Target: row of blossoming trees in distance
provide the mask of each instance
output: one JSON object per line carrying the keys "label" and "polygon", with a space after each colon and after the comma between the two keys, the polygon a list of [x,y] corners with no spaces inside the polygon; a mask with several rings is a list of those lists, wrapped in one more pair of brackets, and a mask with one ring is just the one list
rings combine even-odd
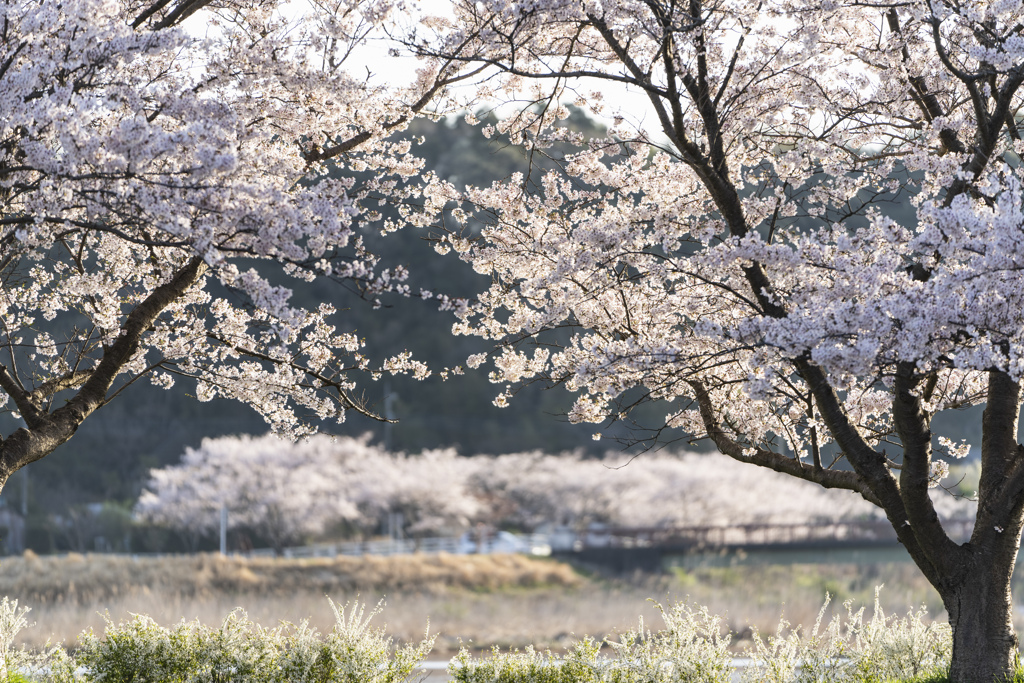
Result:
{"label": "row of blossoming trees in distance", "polygon": [[[205,439],[199,448],[187,450],[180,464],[155,470],[135,509],[140,518],[173,529],[195,548],[200,538],[216,534],[222,506],[228,510],[229,528],[252,530],[277,548],[330,534],[371,536],[380,532],[389,513],[402,513],[405,535],[416,536],[459,534],[477,523],[529,532],[549,523],[581,531],[592,523],[632,527],[665,526],[715,526],[758,523],[797,524],[880,518],[877,509],[862,499],[803,483],[780,474],[752,469],[718,454],[650,452],[636,457],[611,452],[602,458],[588,458],[578,453],[547,454],[534,452],[462,457],[453,449],[427,450],[417,454],[391,453],[363,438],[316,436],[296,443],[270,435]],[[962,517],[973,513],[971,500],[937,487],[933,494],[945,518]],[[747,493],[739,502],[733,493],[738,488]]]}

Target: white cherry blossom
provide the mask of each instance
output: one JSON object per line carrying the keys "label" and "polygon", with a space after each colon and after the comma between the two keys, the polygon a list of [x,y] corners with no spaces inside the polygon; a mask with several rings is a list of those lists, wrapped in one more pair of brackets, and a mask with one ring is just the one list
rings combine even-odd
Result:
{"label": "white cherry blossom", "polygon": [[[367,411],[352,391],[354,370],[428,374],[407,354],[371,368],[358,337],[338,331],[339,316],[330,304],[306,310],[292,303],[292,288],[318,277],[343,281],[372,298],[385,291],[407,292],[404,269],[380,270],[359,237],[359,228],[381,223],[380,205],[402,204],[419,190],[407,181],[422,170],[408,143],[391,138],[427,107],[445,108],[444,87],[456,72],[444,61],[426,60],[410,86],[374,86],[360,64],[350,71],[349,57],[401,7],[377,0],[334,0],[299,3],[259,0],[232,5],[189,0],[147,3],[130,0],[16,0],[0,8],[0,346],[0,407],[22,416],[26,426],[0,441],[0,487],[11,473],[67,441],[86,418],[141,378],[164,387],[186,379],[198,399],[230,398],[252,405],[276,431],[298,435],[320,420],[343,420],[347,410]],[[404,209],[402,221],[417,217]]]}

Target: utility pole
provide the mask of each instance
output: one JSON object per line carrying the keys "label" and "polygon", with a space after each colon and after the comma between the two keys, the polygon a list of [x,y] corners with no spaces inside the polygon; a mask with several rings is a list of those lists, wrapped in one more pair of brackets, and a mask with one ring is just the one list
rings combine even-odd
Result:
{"label": "utility pole", "polygon": [[[21,482],[22,495],[21,498],[21,513],[23,518],[27,521],[28,511],[28,472],[27,466],[21,468],[22,473]],[[21,427],[27,429],[27,424],[24,419],[24,418],[19,415],[17,419]]]}
{"label": "utility pole", "polygon": [[391,384],[390,379],[386,379],[384,385],[384,418],[389,421],[384,423],[384,445],[385,451],[390,452],[392,448],[392,430],[393,426],[390,421],[395,419],[394,412],[394,401],[396,397],[391,391]]}
{"label": "utility pole", "polygon": [[222,503],[220,510],[220,554],[225,557],[227,553],[227,533],[228,511],[226,505]]}
{"label": "utility pole", "polygon": [[399,549],[402,544],[403,534],[402,528],[404,524],[404,518],[402,513],[389,511],[388,516],[388,535],[390,540],[391,550],[391,554],[399,553]]}

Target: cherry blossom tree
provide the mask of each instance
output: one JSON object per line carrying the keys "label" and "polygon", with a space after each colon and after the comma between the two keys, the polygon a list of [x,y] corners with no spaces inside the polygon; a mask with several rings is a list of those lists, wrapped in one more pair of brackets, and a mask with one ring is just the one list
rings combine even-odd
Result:
{"label": "cherry blossom tree", "polygon": [[[489,507],[488,522],[497,525],[512,525],[532,530],[549,523],[571,527],[580,534],[593,523],[624,527],[699,527],[765,523],[772,524],[806,524],[876,518],[878,510],[866,501],[824,489],[807,487],[782,474],[759,472],[716,454],[674,453],[645,454],[635,458],[612,452],[601,458],[585,457],[578,453],[548,454],[534,452],[472,458],[477,462],[469,490]],[[944,507],[947,516],[963,515],[963,505]],[[736,500],[733,492],[739,488],[746,493],[742,502]]]}
{"label": "cherry blossom tree", "polygon": [[203,440],[199,449],[187,449],[180,464],[151,471],[148,487],[139,498],[135,511],[144,519],[199,537],[213,533],[219,524],[221,507],[227,508],[229,528],[248,528],[260,534],[279,552],[286,546],[321,533],[331,524],[360,521],[361,515],[350,489],[355,483],[347,475],[345,463],[332,439],[322,435],[294,443],[271,435],[260,437],[233,437]]}
{"label": "cherry blossom tree", "polygon": [[[227,501],[215,487],[214,477],[196,476],[194,469],[187,466],[150,470],[150,478],[137,503],[134,511],[138,518],[170,529],[177,533],[184,542],[186,548],[192,552],[197,552],[202,538],[215,533],[219,519],[221,505],[226,506]],[[229,524],[235,521],[233,515],[229,517]]]}
{"label": "cherry blossom tree", "polygon": [[70,439],[84,420],[141,378],[166,388],[182,377],[194,383],[196,399],[230,398],[256,409],[276,431],[308,434],[312,421],[344,419],[346,411],[370,412],[353,391],[352,370],[427,373],[405,354],[372,368],[356,335],[338,332],[336,310],[326,301],[310,311],[290,304],[291,289],[315,278],[332,278],[371,297],[388,290],[405,290],[403,270],[379,270],[358,235],[359,227],[395,228],[378,213],[380,204],[400,204],[411,191],[406,180],[422,171],[408,144],[388,138],[429,106],[441,106],[445,88],[456,76],[450,63],[426,60],[410,86],[383,87],[367,77],[364,65],[349,74],[348,61],[395,10],[386,0],[316,0],[297,4],[266,0],[227,4],[202,0],[15,0],[0,7],[0,348],[0,407],[24,420],[24,426],[0,441],[0,488],[14,472]]}
{"label": "cherry blossom tree", "polygon": [[[1020,86],[1024,80],[1024,10],[1018,1],[675,0],[561,1],[455,0],[452,16],[414,27],[404,41],[415,53],[487,67],[480,93],[507,103],[502,124],[486,128],[541,156],[560,140],[585,146],[560,159],[561,169],[484,187],[446,188],[468,233],[448,227],[438,249],[453,249],[494,283],[461,318],[455,331],[497,340],[494,353],[468,359],[471,367],[490,361],[501,404],[524,382],[549,381],[578,394],[570,420],[606,424],[647,415],[654,437],[705,439],[736,460],[788,474],[824,487],[849,490],[883,510],[913,560],[945,601],[954,635],[951,681],[991,681],[1011,673],[1017,651],[1009,586],[1024,521],[1024,449],[1017,441],[1024,353],[1024,225],[1021,180]],[[977,521],[970,541],[958,545],[946,534],[929,493],[966,448],[933,431],[933,417],[944,411],[985,402]],[[571,102],[615,120],[605,140],[585,140],[556,125]],[[601,90],[620,87],[647,104],[647,115],[603,105]]]}
{"label": "cherry blossom tree", "polygon": [[[356,488],[354,501],[366,520],[376,522],[386,519],[389,513],[401,513],[403,532],[413,536],[432,536],[461,533],[480,517],[483,509],[478,496],[472,485],[474,475],[485,465],[475,458],[460,457],[454,449],[427,449],[418,454],[390,453],[382,449],[376,449],[375,457],[345,455],[350,485]],[[338,448],[351,454],[351,439],[339,439]]]}
{"label": "cherry blossom tree", "polygon": [[269,433],[261,437],[238,436],[204,439],[198,449],[187,449],[179,464],[150,471],[150,478],[135,507],[138,517],[177,531],[194,544],[217,529],[220,507],[227,507],[230,529],[249,528],[260,534],[278,551],[290,544],[321,535],[332,527],[343,524],[370,534],[380,529],[389,512],[403,513],[403,532],[413,535],[434,535],[464,531],[482,510],[479,500],[469,484],[478,467],[469,459],[457,455],[453,449],[428,450],[416,455],[389,452],[369,442],[369,434],[359,438],[318,435],[292,442]]}

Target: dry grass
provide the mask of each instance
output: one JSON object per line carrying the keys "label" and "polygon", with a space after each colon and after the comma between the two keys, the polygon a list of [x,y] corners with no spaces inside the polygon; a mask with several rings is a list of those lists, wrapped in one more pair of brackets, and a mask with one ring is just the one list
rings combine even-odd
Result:
{"label": "dry grass", "polygon": [[847,597],[862,605],[870,605],[875,584],[886,583],[882,603],[890,614],[924,603],[935,618],[944,618],[937,595],[910,564],[867,565],[809,565],[709,568],[682,574],[611,579],[581,576],[566,564],[517,556],[405,556],[303,560],[226,558],[215,555],[134,559],[107,555],[12,558],[0,562],[0,592],[31,606],[34,626],[23,634],[28,645],[39,646],[48,639],[71,645],[83,629],[103,630],[103,611],[116,621],[142,612],[167,625],[186,619],[216,625],[234,608],[243,607],[254,621],[268,626],[307,619],[322,632],[331,629],[333,617],[324,595],[343,603],[358,599],[372,604],[386,597],[387,609],[377,620],[400,642],[421,638],[429,618],[431,631],[440,633],[435,654],[440,657],[464,642],[474,647],[534,645],[562,649],[575,635],[610,635],[635,625],[640,614],[655,629],[661,623],[647,598],[669,601],[687,598],[725,616],[729,628],[746,640],[751,624],[763,632],[773,631],[783,613],[792,624],[812,624],[827,590],[841,603]]}
{"label": "dry grass", "polygon": [[493,590],[510,587],[574,586],[582,580],[568,565],[516,555],[469,556],[435,555],[375,556],[301,559],[226,557],[214,553],[189,556],[135,557],[108,555],[37,556],[29,552],[24,557],[4,559],[0,571],[0,594],[16,596],[32,604],[101,603],[124,596],[154,593],[204,599],[213,595],[256,594],[262,596],[289,596],[301,591],[325,594],[380,591],[432,591],[456,588],[475,590]]}

